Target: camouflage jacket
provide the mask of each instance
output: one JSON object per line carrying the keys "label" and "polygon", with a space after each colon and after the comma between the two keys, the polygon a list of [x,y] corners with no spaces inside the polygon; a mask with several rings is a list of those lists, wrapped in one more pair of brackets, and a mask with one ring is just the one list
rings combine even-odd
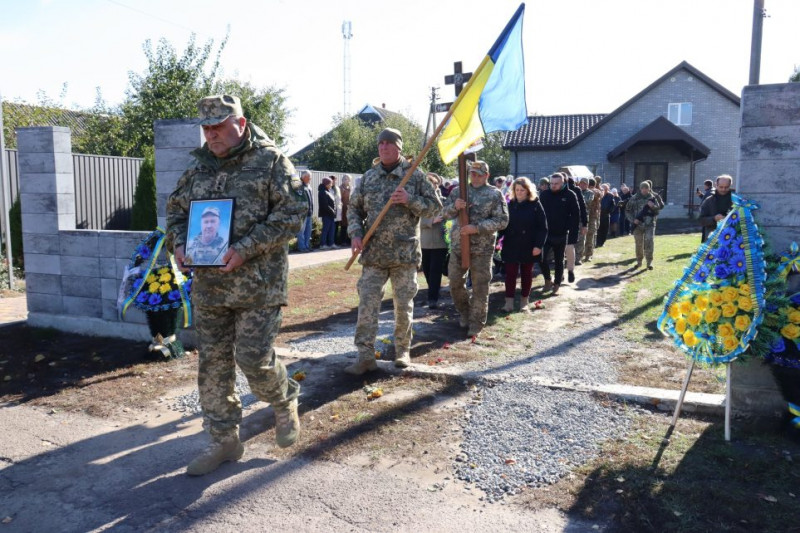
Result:
{"label": "camouflage jacket", "polygon": [[655,204],[655,208],[650,208],[651,216],[645,216],[642,222],[645,227],[654,225],[659,212],[663,208],[664,204],[660,196],[656,193],[652,192],[646,195],[642,195],[641,192],[638,192],[628,200],[625,212],[627,218],[631,223],[650,200]]}
{"label": "camouflage jacket", "polygon": [[[430,182],[426,179],[424,173],[416,169],[404,188],[409,194],[408,204],[404,205],[392,205],[362,252],[359,262],[363,265],[385,267],[408,264],[417,266],[421,261],[420,234],[419,222],[421,217],[432,217],[439,213],[442,206],[441,201]],[[352,191],[347,212],[347,223],[348,233],[351,238],[363,238],[411,166],[410,162],[402,158],[400,164],[390,172],[386,172],[379,162],[365,173]]]}
{"label": "camouflage jacket", "polygon": [[307,211],[307,204],[302,192],[302,185],[290,161],[277,148],[272,140],[255,125],[249,124],[245,141],[227,157],[219,160],[205,145],[191,153],[198,162],[182,175],[167,202],[167,238],[170,249],[186,244],[190,201],[200,199],[235,198],[230,241],[231,246],[246,262],[232,272],[226,274],[215,267],[194,269],[193,300],[197,305],[218,306],[254,307],[287,305],[288,242],[299,230]]}
{"label": "camouflage jacket", "polygon": [[[496,233],[507,226],[509,219],[509,213],[507,204],[500,190],[488,185],[477,188],[467,186],[469,223],[478,227],[478,234],[470,235],[470,255],[493,255],[496,239]],[[458,211],[455,207],[455,201],[459,198],[460,190],[457,186],[449,195],[443,213],[444,218],[454,219],[450,233],[451,250],[460,255],[461,249],[460,223],[458,217]]]}
{"label": "camouflage jacket", "polygon": [[216,263],[217,264],[227,250],[228,246],[227,240],[218,234],[210,243],[203,243],[201,235],[196,236],[193,240],[186,245],[186,257],[191,256],[194,264],[203,264],[207,265]]}
{"label": "camouflage jacket", "polygon": [[596,221],[599,219],[601,211],[601,203],[603,195],[599,190],[590,188],[586,190],[593,192],[594,196],[591,202],[587,201],[587,212],[589,221]]}
{"label": "camouflage jacket", "polygon": [[596,193],[592,189],[580,190],[580,191],[584,199],[587,210],[587,216],[593,220],[598,215],[592,215],[591,212],[594,200]]}

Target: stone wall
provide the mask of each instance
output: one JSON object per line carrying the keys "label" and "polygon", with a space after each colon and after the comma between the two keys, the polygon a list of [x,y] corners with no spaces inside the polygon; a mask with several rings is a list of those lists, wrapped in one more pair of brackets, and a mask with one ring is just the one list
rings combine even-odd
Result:
{"label": "stone wall", "polygon": [[[776,252],[784,251],[791,241],[800,241],[800,130],[800,83],[748,86],[743,89],[741,110],[742,126],[737,191],[743,196],[758,203],[761,208],[755,214],[757,223]],[[735,410],[767,415],[783,414],[786,407],[768,367],[760,362],[752,362],[745,365],[733,364],[732,369],[732,406]]]}
{"label": "stone wall", "polygon": [[[148,232],[77,230],[75,223],[75,196],[70,131],[62,127],[18,128],[18,136],[22,225],[26,272],[26,288],[30,325],[94,335],[105,335],[140,340],[149,339],[145,314],[131,306],[123,322],[119,320],[117,308],[118,291],[124,271],[136,246]],[[156,121],[155,129],[158,208],[159,225],[165,223],[164,210],[167,196],[190,161],[189,151],[201,145],[200,129],[190,121],[182,120]],[[183,332],[184,342],[191,342],[191,335]]]}

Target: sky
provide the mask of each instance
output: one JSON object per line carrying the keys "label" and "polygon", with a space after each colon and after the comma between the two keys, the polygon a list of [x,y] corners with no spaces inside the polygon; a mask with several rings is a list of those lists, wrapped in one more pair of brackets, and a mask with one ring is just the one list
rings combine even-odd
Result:
{"label": "sky", "polygon": [[[0,92],[4,100],[38,102],[40,93],[68,108],[87,108],[94,104],[98,88],[107,104],[119,104],[125,97],[129,72],[141,73],[146,65],[144,42],[166,39],[181,53],[193,32],[199,42],[221,42],[229,28],[230,37],[221,57],[222,74],[262,87],[273,86],[285,89],[292,115],[289,121],[287,152],[291,154],[328,130],[335,115],[344,112],[342,22],[351,20],[353,37],[350,41],[351,114],[368,104],[402,112],[425,127],[431,87],[439,87],[440,101],[453,101],[453,87],[444,85],[444,75],[451,73],[454,61],[462,61],[466,72],[476,68],[520,3],[516,0],[399,0],[395,2],[347,0],[231,0],[211,2],[204,0],[0,0]],[[527,106],[530,114],[609,113],[684,59],[737,95],[748,81],[754,0],[532,0],[526,3],[523,36],[526,71]],[[767,16],[764,21],[760,83],[784,83],[800,63],[800,0],[765,0]]]}

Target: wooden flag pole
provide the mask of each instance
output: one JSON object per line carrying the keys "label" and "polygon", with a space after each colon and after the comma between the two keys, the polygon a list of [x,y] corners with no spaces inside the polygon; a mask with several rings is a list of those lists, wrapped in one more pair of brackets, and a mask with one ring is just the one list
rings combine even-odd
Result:
{"label": "wooden flag pole", "polygon": [[[468,173],[466,168],[467,164],[467,159],[463,152],[458,157],[459,187],[459,195],[461,199],[468,203]],[[461,263],[462,269],[466,270],[470,268],[470,235],[460,235],[461,259]],[[460,229],[469,225],[469,205],[458,212]]]}
{"label": "wooden flag pole", "polygon": [[[398,189],[402,188],[406,185],[424,157],[430,149],[433,144],[452,115],[458,101],[458,99],[452,106],[426,143],[417,157],[415,157],[412,165],[398,185]],[[391,200],[385,204],[385,205],[365,235],[362,239],[362,250],[364,249],[372,236],[392,205]],[[345,267],[346,272],[350,268],[358,256],[360,252],[354,250]]]}

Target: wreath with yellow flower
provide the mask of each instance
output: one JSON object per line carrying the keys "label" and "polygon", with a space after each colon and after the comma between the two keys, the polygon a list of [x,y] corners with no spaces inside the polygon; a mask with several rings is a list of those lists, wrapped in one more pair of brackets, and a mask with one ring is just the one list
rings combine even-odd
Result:
{"label": "wreath with yellow flower", "polygon": [[743,355],[754,338],[763,318],[766,273],[762,239],[755,224],[752,212],[758,206],[734,194],[732,210],[700,248],[666,299],[664,310],[658,321],[659,330],[673,337],[676,344],[696,361],[711,364],[727,363]]}

